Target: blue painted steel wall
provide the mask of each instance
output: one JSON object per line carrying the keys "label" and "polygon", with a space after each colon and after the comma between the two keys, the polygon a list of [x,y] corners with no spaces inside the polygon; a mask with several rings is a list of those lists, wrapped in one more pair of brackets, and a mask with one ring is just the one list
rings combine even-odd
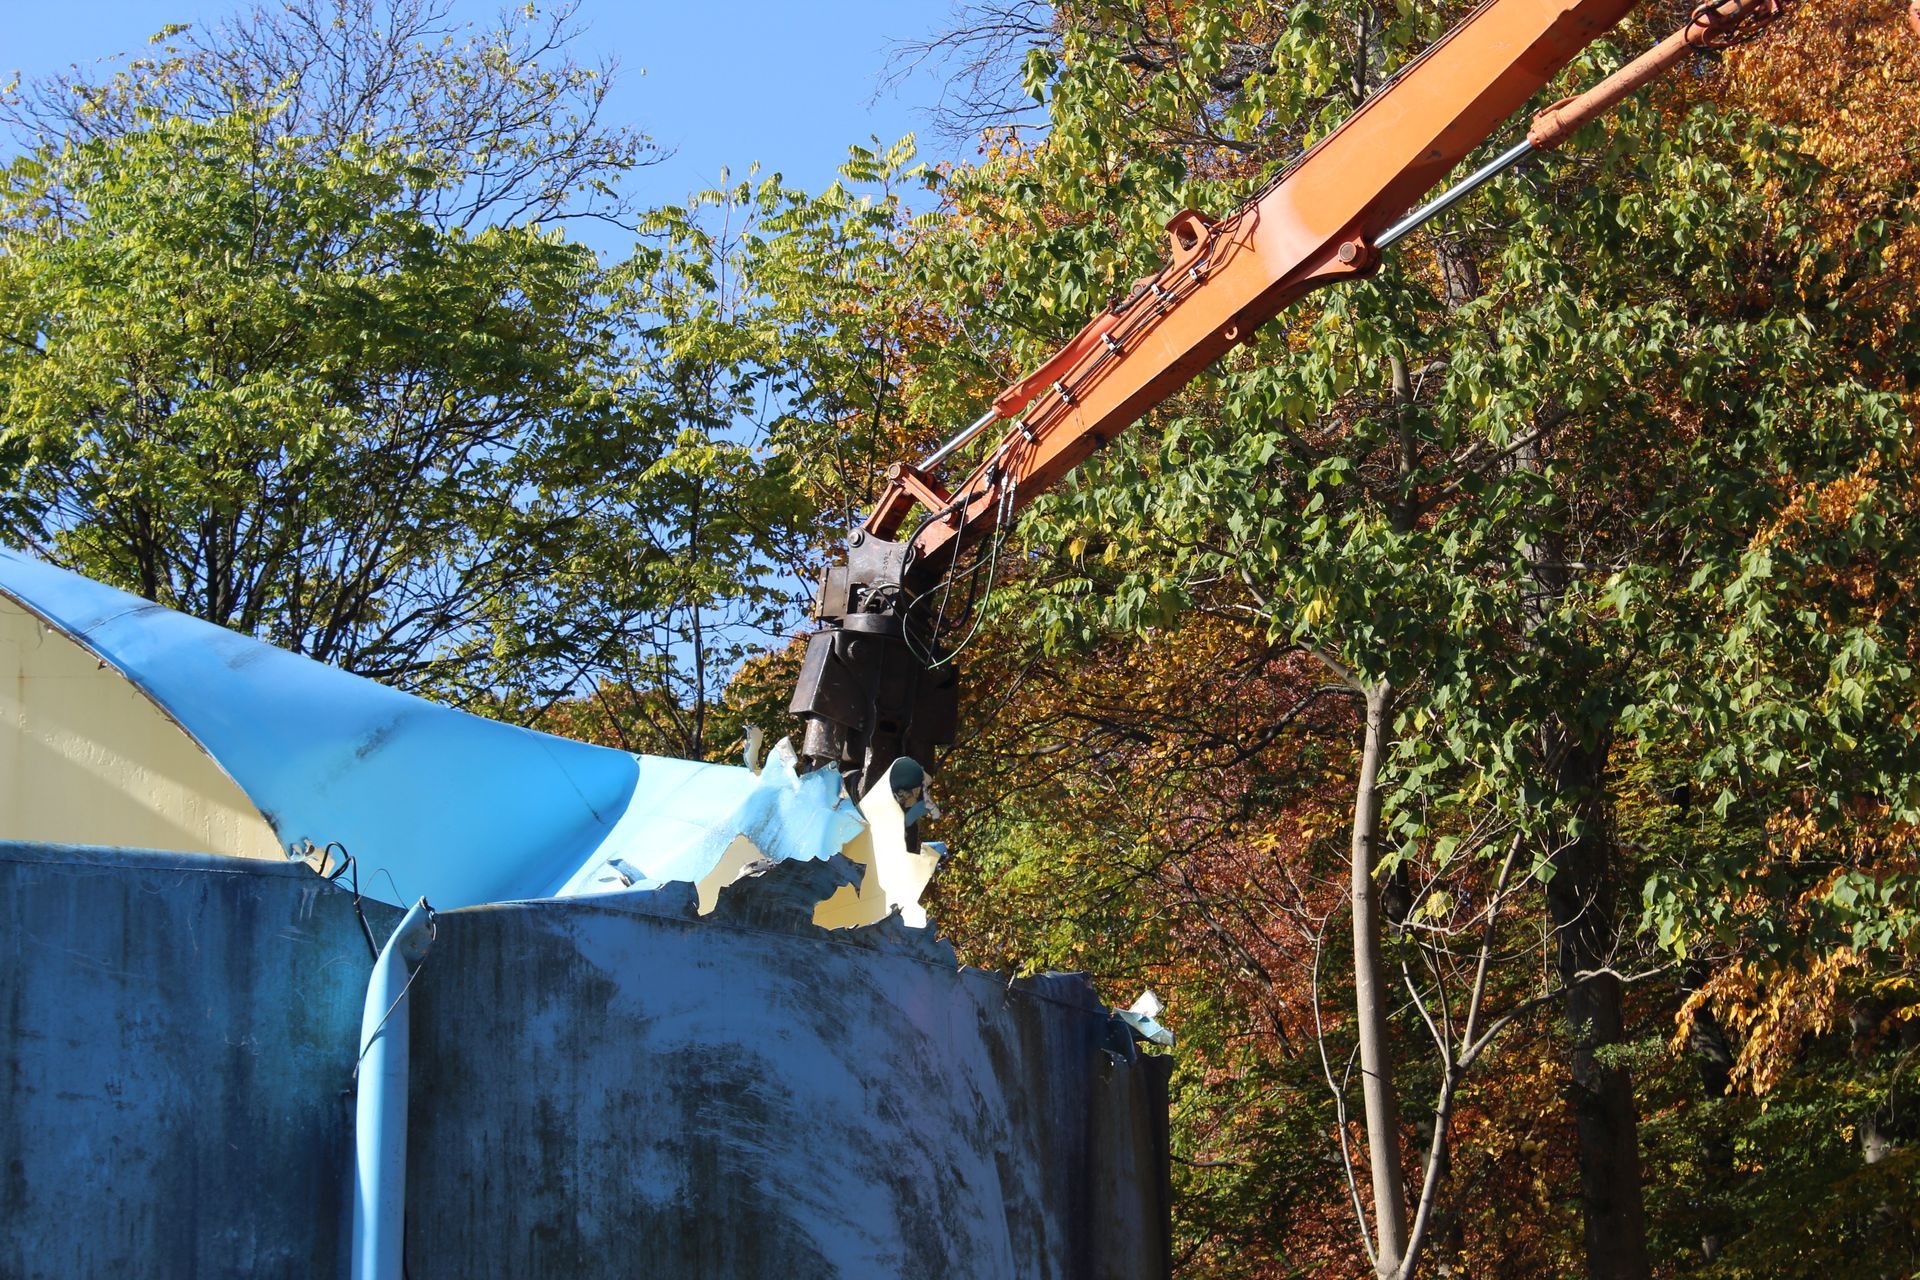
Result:
{"label": "blue painted steel wall", "polygon": [[1164,1057],[1141,1059],[1081,975],[1051,975],[1010,985],[1002,975],[957,967],[950,949],[896,923],[828,935],[807,923],[812,904],[832,888],[831,866],[791,862],[724,892],[714,915],[696,920],[684,891],[478,908],[445,913],[415,992],[408,1262],[415,1280],[493,1275],[785,1280],[950,1277],[983,1280],[1161,1277],[1168,1267]]}
{"label": "blue painted steel wall", "polygon": [[[302,867],[212,856],[0,843],[0,1275],[11,1277],[333,1276],[345,1274],[353,1044],[371,961],[349,898]],[[376,937],[383,939],[399,913],[369,902]]]}
{"label": "blue painted steel wall", "polygon": [[[1165,1058],[1139,1059],[1081,978],[1057,975],[1022,983],[955,966],[951,950],[897,924],[827,934],[806,921],[849,863],[791,862],[723,893],[712,916],[694,917],[691,888],[446,911],[410,998],[413,1008],[407,1236],[412,1277],[840,1277],[1131,1278],[1165,1274],[1167,1216]],[[302,868],[215,857],[0,844],[0,1276],[346,1276],[352,1061],[369,960],[349,899]],[[399,913],[371,903],[382,942]]]}

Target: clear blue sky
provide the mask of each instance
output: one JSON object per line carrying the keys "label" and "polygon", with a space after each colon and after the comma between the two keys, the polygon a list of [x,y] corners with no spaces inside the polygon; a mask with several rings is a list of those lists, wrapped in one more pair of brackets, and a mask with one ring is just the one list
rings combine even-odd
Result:
{"label": "clear blue sky", "polygon": [[[655,203],[670,202],[717,181],[723,165],[740,175],[753,161],[810,190],[829,184],[850,143],[917,132],[925,159],[952,158],[932,135],[924,112],[941,94],[938,73],[923,70],[896,89],[881,90],[882,74],[896,42],[932,35],[949,13],[949,0],[831,0],[827,3],[768,0],[583,0],[579,15],[589,28],[575,51],[584,62],[614,55],[622,66],[611,104],[616,118],[640,127],[676,155],[638,177],[641,193]],[[245,8],[243,0],[0,0],[0,78],[16,70],[30,78],[142,48],[146,37],[166,23],[208,21]],[[498,0],[456,0],[456,15],[482,24],[500,11]]]}

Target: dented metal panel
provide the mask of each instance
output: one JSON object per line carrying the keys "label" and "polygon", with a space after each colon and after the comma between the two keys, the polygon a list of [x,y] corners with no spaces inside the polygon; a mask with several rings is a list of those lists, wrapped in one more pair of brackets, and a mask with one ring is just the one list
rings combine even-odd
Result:
{"label": "dented metal panel", "polygon": [[396,906],[424,897],[443,907],[622,888],[606,864],[623,859],[651,882],[703,878],[737,836],[747,834],[765,858],[822,858],[834,855],[861,825],[831,772],[798,777],[789,766],[762,770],[632,754],[548,735],[453,710],[167,609],[0,547],[0,593],[17,601],[115,668],[181,725],[266,817],[282,844],[341,842],[359,862],[362,890]]}
{"label": "dented metal panel", "polygon": [[[371,961],[350,896],[297,865],[229,857],[0,842],[0,1276],[28,1280],[86,1277],[346,1277],[350,1223],[354,1040]],[[373,902],[365,905],[377,937],[391,930],[399,912]]]}

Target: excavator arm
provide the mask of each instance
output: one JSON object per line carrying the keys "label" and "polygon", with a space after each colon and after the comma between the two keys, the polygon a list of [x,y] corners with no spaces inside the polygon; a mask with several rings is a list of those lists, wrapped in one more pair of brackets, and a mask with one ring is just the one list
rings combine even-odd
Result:
{"label": "excavator arm", "polygon": [[[853,795],[901,755],[931,766],[934,749],[951,743],[956,727],[958,679],[939,635],[944,617],[930,602],[963,555],[1099,448],[1300,297],[1325,285],[1370,275],[1391,243],[1530,152],[1549,148],[1696,49],[1736,42],[1781,13],[1782,0],[1705,0],[1676,33],[1589,91],[1543,111],[1523,141],[1411,216],[1408,210],[1584,49],[1625,17],[1637,0],[1489,0],[1398,74],[1342,124],[1227,218],[1183,209],[1168,222],[1167,261],[1034,371],[1002,391],[982,416],[918,465],[895,463],[871,515],[849,538],[847,561],[827,569],[817,593],[816,616],[825,626],[810,637],[791,710],[808,720],[802,753],[813,763],[839,765]],[[951,489],[935,476],[947,457],[998,424],[1003,430],[996,446]]]}

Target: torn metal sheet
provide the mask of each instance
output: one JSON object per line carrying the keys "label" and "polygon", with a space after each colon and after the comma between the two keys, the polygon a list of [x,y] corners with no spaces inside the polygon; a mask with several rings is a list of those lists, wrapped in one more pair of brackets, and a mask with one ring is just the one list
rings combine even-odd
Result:
{"label": "torn metal sheet", "polygon": [[1140,1040],[1164,1047],[1171,1047],[1175,1042],[1175,1033],[1157,1020],[1165,1006],[1152,989],[1146,989],[1127,1010],[1115,1010],[1115,1017],[1125,1024],[1131,1033]]}
{"label": "torn metal sheet", "polygon": [[173,611],[0,547],[0,591],[119,671],[175,721],[244,792],[286,847],[340,843],[358,860],[362,892],[398,906],[425,897],[446,908],[706,879],[741,835],[767,860],[830,858],[861,830],[862,821],[830,771],[796,775],[790,750],[759,770],[633,754],[547,735],[447,708]]}
{"label": "torn metal sheet", "polygon": [[[731,766],[701,765],[693,775],[661,770],[650,777],[645,766],[663,758],[637,757],[643,764],[640,780],[624,814],[596,847],[595,856],[539,897],[561,897],[631,888],[645,889],[676,882],[702,884],[731,867],[726,884],[751,863],[829,859],[862,832],[861,814],[843,799],[838,774],[830,769],[800,775],[792,748],[783,739],[758,773]],[[612,862],[620,862],[640,873],[630,884],[622,884],[613,875]]]}

